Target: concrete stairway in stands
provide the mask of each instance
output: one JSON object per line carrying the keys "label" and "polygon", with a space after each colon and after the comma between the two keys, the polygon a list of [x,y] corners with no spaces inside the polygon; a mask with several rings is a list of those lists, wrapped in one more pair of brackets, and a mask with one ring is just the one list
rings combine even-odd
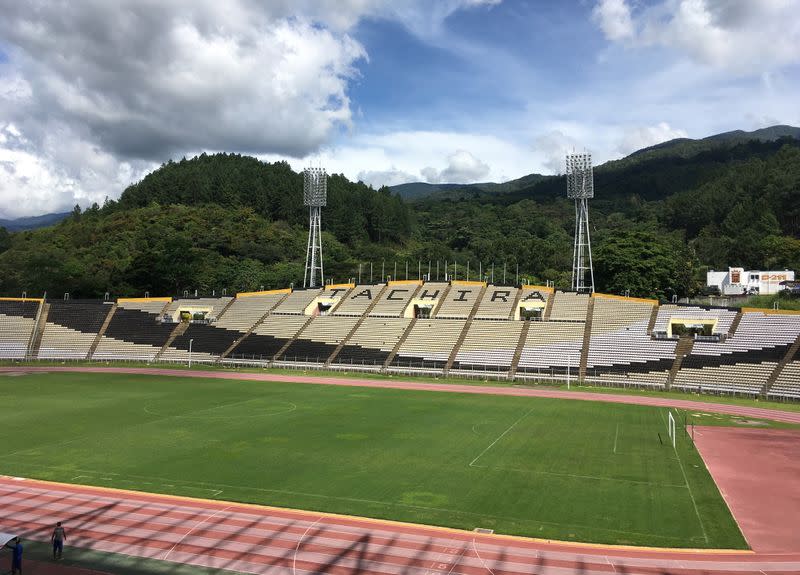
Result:
{"label": "concrete stairway in stands", "polygon": [[285,294],[258,319],[243,335],[242,337],[237,339],[223,352],[217,360],[217,363],[219,363],[234,351],[239,344],[252,334],[255,329],[259,326],[269,317],[273,310],[285,300],[291,292]]}
{"label": "concrete stairway in stands", "polygon": [[381,371],[385,371],[389,367],[402,346],[408,337],[413,328],[417,322],[417,318],[413,318],[400,338],[386,359],[382,367]]}
{"label": "concrete stairway in stands", "polygon": [[154,361],[158,360],[166,350],[173,342],[176,338],[186,332],[189,327],[190,323],[188,322],[179,322],[175,327],[166,341],[154,358]]}
{"label": "concrete stairway in stands", "polygon": [[43,301],[40,305],[39,317],[35,325],[28,348],[29,352],[28,354],[30,359],[38,357],[40,347],[49,312],[50,306],[47,302]]}
{"label": "concrete stairway in stands", "polygon": [[509,373],[509,378],[512,382],[514,380],[518,365],[530,328],[531,321],[524,321],[520,335],[520,338],[517,344],[512,360]]}
{"label": "concrete stairway in stands", "polygon": [[732,322],[728,331],[727,337],[731,337],[735,334],[738,327],[741,321],[743,314],[741,311],[739,311]]}
{"label": "concrete stairway in stands", "polygon": [[514,303],[511,309],[508,319],[513,321],[515,314],[518,309],[520,301],[523,295],[523,290],[520,288],[518,288]]}
{"label": "concrete stairway in stands", "polygon": [[95,352],[112,319],[115,312],[117,308],[117,304],[116,302],[109,306],[109,311],[91,346],[87,355],[87,359],[92,359]]}
{"label": "concrete stairway in stands", "polygon": [[271,361],[275,361],[283,355],[292,343],[294,343],[303,332],[309,325],[313,320],[315,316],[310,316],[306,322],[302,326],[294,335],[294,336],[285,343],[276,353],[273,357]]}
{"label": "concrete stairway in stands", "polygon": [[590,344],[593,319],[593,314],[595,301],[595,297],[590,297],[588,303],[583,342],[581,350],[579,373],[579,380],[584,380],[586,376],[586,371]]}
{"label": "concrete stairway in stands", "polygon": [[647,328],[646,332],[648,336],[652,335],[657,318],[659,310],[659,305],[655,304],[651,313],[651,316]]}
{"label": "concrete stairway in stands", "polygon": [[772,386],[778,378],[787,364],[794,360],[800,348],[800,336],[799,334],[794,342],[787,351],[785,355],[775,367],[765,383],[765,384],[761,391],[760,395],[766,397]]}
{"label": "concrete stairway in stands", "polygon": [[669,372],[666,387],[666,389],[669,389],[674,381],[685,357],[691,353],[694,343],[694,338],[690,335],[681,336],[676,346],[675,353],[676,357]]}
{"label": "concrete stairway in stands", "polygon": [[442,305],[448,296],[452,286],[450,283],[445,288],[443,293],[439,299],[439,304],[435,310],[431,314],[430,318],[435,318],[438,313],[439,309],[441,309]]}
{"label": "concrete stairway in stands", "polygon": [[215,318],[215,320],[219,320],[232,305],[236,302],[236,298],[232,297]]}
{"label": "concrete stairway in stands", "polygon": [[443,371],[444,375],[448,374],[462,345],[471,326],[478,309],[487,289],[487,285],[484,285],[479,292],[475,303],[468,316],[464,326],[451,352]]}
{"label": "concrete stairway in stands", "polygon": [[[350,331],[337,346],[333,351],[325,363],[325,367],[329,367],[344,347],[364,322],[388,288],[388,283],[380,291],[366,309]],[[419,285],[415,293],[415,295],[419,289]]]}
{"label": "concrete stairway in stands", "polygon": [[543,315],[542,316],[543,321],[549,321],[551,314],[554,301],[555,297],[555,290],[549,294],[548,298]]}

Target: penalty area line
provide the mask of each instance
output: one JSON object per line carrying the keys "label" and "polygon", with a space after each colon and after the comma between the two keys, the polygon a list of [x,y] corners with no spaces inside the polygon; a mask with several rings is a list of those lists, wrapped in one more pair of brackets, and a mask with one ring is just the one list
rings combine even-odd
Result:
{"label": "penalty area line", "polygon": [[499,436],[489,445],[477,456],[469,463],[469,467],[474,467],[476,462],[497,443],[520,422],[532,412],[534,408],[531,408],[513,423]]}

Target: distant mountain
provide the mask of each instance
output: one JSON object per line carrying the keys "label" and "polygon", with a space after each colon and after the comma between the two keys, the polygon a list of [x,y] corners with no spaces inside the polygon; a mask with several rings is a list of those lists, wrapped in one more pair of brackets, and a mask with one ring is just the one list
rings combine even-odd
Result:
{"label": "distant mountain", "polygon": [[389,188],[391,192],[399,195],[406,200],[414,200],[435,197],[441,199],[457,199],[467,197],[474,197],[485,194],[492,194],[513,192],[530,186],[548,177],[537,174],[530,174],[517,179],[501,183],[490,182],[467,184],[433,184],[418,182],[396,185]]}
{"label": "distant mountain", "polygon": [[[607,162],[595,168],[599,175],[631,167],[646,161],[665,158],[688,159],[705,152],[716,152],[724,153],[734,147],[751,142],[773,142],[782,138],[800,140],[800,128],[786,125],[777,125],[753,131],[738,130],[722,133],[699,139],[681,138],[671,140],[636,151],[624,158]],[[556,177],[537,174],[530,174],[517,179],[502,183],[446,184],[429,184],[421,182],[408,183],[390,187],[391,192],[398,194],[406,200],[475,198],[493,194],[517,193],[523,190],[528,190],[543,181],[557,179]],[[539,192],[545,191],[540,187]]]}
{"label": "distant mountain", "polygon": [[786,125],[777,125],[749,132],[741,130],[726,132],[699,139],[679,138],[660,143],[634,152],[625,158],[608,162],[603,166],[611,168],[630,165],[646,159],[663,158],[667,157],[686,158],[692,157],[700,153],[715,150],[722,150],[753,141],[764,142],[773,142],[783,138],[800,140],[800,128]]}
{"label": "distant mountain", "polygon": [[62,213],[52,213],[38,216],[15,218],[17,219],[0,219],[0,227],[4,227],[9,231],[19,231],[35,229],[45,227],[56,224],[70,215],[70,212],[64,212]]}

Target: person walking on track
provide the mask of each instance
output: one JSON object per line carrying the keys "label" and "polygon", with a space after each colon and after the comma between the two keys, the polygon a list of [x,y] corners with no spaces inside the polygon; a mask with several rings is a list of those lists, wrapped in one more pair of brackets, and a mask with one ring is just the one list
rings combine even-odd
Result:
{"label": "person walking on track", "polygon": [[64,543],[66,540],[66,536],[64,528],[62,526],[61,522],[57,522],[56,526],[54,530],[51,538],[53,547],[53,559],[61,559],[63,548]]}

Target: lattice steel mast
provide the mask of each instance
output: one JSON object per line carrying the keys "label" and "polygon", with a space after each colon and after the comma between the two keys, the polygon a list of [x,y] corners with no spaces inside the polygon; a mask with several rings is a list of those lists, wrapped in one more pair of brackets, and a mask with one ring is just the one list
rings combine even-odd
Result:
{"label": "lattice steel mast", "polygon": [[578,292],[585,292],[592,293],[594,289],[594,284],[588,209],[588,200],[594,197],[591,153],[583,154],[569,154],[566,158],[567,197],[575,200],[575,210],[576,214],[572,278],[572,289]]}
{"label": "lattice steel mast", "polygon": [[[304,173],[304,205],[309,206],[309,232],[303,286],[313,288],[324,284],[324,278],[321,231],[321,208],[326,205],[327,193],[327,174],[323,168],[305,168]],[[319,274],[319,283],[317,283],[317,270]]]}

